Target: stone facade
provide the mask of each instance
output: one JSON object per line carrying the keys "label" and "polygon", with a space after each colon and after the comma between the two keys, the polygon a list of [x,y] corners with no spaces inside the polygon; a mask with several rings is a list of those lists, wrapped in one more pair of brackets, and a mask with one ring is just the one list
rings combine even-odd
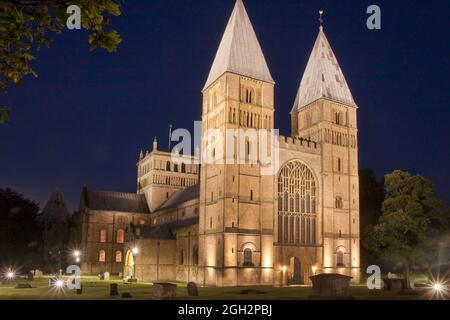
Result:
{"label": "stone facade", "polygon": [[[125,245],[126,241],[126,235],[131,225],[136,226],[150,224],[150,215],[145,198],[136,194],[131,194],[112,192],[93,191],[85,187],[82,193],[80,208],[72,219],[72,223],[75,230],[72,234],[70,247],[73,252],[78,250],[81,254],[79,263],[83,274],[97,274],[105,272],[112,274],[118,274],[123,272],[123,266],[125,259],[126,249]],[[77,263],[73,256],[71,263]]]}
{"label": "stone facade", "polygon": [[[337,273],[352,276],[354,280],[359,280],[359,205],[357,123],[357,108],[336,58],[321,27],[296,98],[291,114],[292,124],[291,137],[273,136],[275,107],[274,90],[275,85],[242,1],[237,1],[203,91],[202,118],[202,141],[201,150],[212,155],[212,161],[202,161],[198,164],[198,157],[183,156],[158,150],[156,138],[151,152],[141,153],[137,167],[138,175],[137,197],[144,197],[148,211],[97,211],[84,205],[82,242],[89,247],[83,269],[94,272],[108,268],[115,273],[123,268],[124,276],[142,281],[171,281],[192,282],[208,286],[228,286],[310,284],[310,276],[323,273]],[[120,248],[112,242],[98,243],[99,229],[106,228],[111,235],[119,228],[126,228],[126,223],[132,223],[127,230],[127,242],[120,246],[125,258],[122,263],[94,262],[98,257],[98,250],[106,250],[112,253]],[[262,174],[266,166],[259,161],[251,162],[255,147],[262,146],[264,138],[277,140],[277,146],[272,152],[279,154],[279,168],[271,174]],[[245,138],[242,143],[225,133],[229,130],[240,130],[244,137],[251,129],[267,131],[253,140]],[[223,139],[218,145],[206,137],[211,130],[219,131]],[[220,150],[231,150],[231,158],[248,161],[244,164],[227,164],[229,155]],[[118,216],[127,217],[119,226],[115,222]],[[141,216],[146,219],[144,224],[135,223]]]}

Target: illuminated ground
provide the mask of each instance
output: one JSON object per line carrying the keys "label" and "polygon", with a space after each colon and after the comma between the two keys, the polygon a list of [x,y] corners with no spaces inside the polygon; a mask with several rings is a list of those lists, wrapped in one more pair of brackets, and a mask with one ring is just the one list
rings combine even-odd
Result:
{"label": "illuminated ground", "polygon": [[[152,299],[152,295],[153,285],[144,283],[130,284],[125,284],[119,280],[113,280],[108,282],[100,281],[94,277],[83,277],[82,281],[83,285],[83,295],[76,295],[74,291],[67,290],[64,292],[56,292],[48,287],[48,279],[44,278],[29,282],[25,280],[20,280],[15,283],[4,284],[0,284],[0,300],[56,300],[60,299],[77,300],[121,300],[121,297],[109,297],[109,284],[114,282],[119,284],[119,293],[126,292],[131,293],[133,299],[142,300],[147,300]],[[199,297],[196,299],[211,300],[286,300],[307,299],[311,292],[311,288],[307,287],[288,287],[282,288],[262,287],[252,288],[265,293],[261,294],[241,294],[241,290],[253,289],[251,288],[199,288]],[[352,292],[355,299],[378,299],[393,300],[416,299],[427,299],[422,295],[403,295],[383,290],[375,291],[371,291],[362,286],[352,286]],[[193,298],[187,296],[186,284],[178,284],[178,291],[177,295],[180,300]],[[34,287],[30,289],[15,289],[16,283],[29,283]]]}

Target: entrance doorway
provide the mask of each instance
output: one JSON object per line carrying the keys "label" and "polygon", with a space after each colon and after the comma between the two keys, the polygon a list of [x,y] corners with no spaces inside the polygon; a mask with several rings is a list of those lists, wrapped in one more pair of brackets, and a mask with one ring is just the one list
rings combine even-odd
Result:
{"label": "entrance doorway", "polygon": [[125,265],[124,275],[124,279],[134,279],[134,275],[135,265],[133,255],[134,254],[130,251],[132,250],[128,250],[126,254]]}
{"label": "entrance doorway", "polygon": [[296,257],[292,257],[289,261],[288,278],[288,285],[297,285],[304,284],[304,281],[302,273],[301,263],[300,259]]}

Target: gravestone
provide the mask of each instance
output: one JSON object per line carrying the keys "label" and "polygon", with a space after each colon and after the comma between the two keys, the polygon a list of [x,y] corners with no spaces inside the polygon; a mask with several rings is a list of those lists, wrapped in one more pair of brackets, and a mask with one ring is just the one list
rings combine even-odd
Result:
{"label": "gravestone", "polygon": [[119,294],[118,288],[118,284],[114,283],[110,284],[110,296],[118,296]]}
{"label": "gravestone", "polygon": [[109,281],[110,279],[110,273],[109,272],[105,272],[103,275],[103,280],[105,281]]}
{"label": "gravestone", "polygon": [[396,274],[389,272],[388,273],[388,279],[398,279],[398,276]]}
{"label": "gravestone", "polygon": [[406,280],[405,279],[397,278],[389,278],[387,279],[383,279],[384,283],[384,288],[388,290],[388,291],[392,291],[396,292],[398,291],[407,290]]}
{"label": "gravestone", "polygon": [[27,281],[32,281],[34,280],[34,276],[32,271],[29,271],[27,275]]}
{"label": "gravestone", "polygon": [[43,272],[40,270],[37,269],[33,271],[34,277],[39,278],[43,277]]}
{"label": "gravestone", "polygon": [[188,296],[196,296],[200,295],[198,293],[198,289],[197,285],[193,282],[189,282],[187,285]]}
{"label": "gravestone", "polygon": [[313,292],[309,298],[317,300],[348,300],[353,299],[350,289],[350,281],[352,277],[339,274],[321,274],[310,277],[313,285]]}
{"label": "gravestone", "polygon": [[154,283],[153,294],[155,299],[160,300],[164,300],[175,299],[176,297],[176,293],[177,287],[175,284],[165,283]]}
{"label": "gravestone", "polygon": [[129,299],[133,297],[132,296],[129,292],[123,292],[121,296],[121,298],[125,299]]}

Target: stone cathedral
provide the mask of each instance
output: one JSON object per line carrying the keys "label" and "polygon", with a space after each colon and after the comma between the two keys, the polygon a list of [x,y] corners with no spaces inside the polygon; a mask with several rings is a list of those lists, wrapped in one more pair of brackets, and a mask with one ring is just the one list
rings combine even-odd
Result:
{"label": "stone cathedral", "polygon": [[[101,272],[122,273],[124,278],[151,282],[169,281],[192,282],[208,286],[286,285],[310,283],[310,276],[321,273],[339,273],[352,276],[355,281],[359,281],[360,265],[359,197],[357,125],[357,107],[335,55],[321,26],[297,93],[291,113],[291,137],[277,136],[279,160],[279,168],[272,175],[262,175],[262,164],[226,164],[216,157],[211,161],[198,163],[196,156],[187,156],[159,150],[156,138],[151,151],[141,152],[138,163],[137,193],[133,194],[83,189],[79,213],[75,218],[78,228],[72,242],[83,249],[82,272],[91,274]],[[230,129],[274,129],[274,81],[242,0],[237,0],[203,90],[202,135],[212,128],[224,132]],[[208,140],[202,139],[201,150],[208,148]]]}

